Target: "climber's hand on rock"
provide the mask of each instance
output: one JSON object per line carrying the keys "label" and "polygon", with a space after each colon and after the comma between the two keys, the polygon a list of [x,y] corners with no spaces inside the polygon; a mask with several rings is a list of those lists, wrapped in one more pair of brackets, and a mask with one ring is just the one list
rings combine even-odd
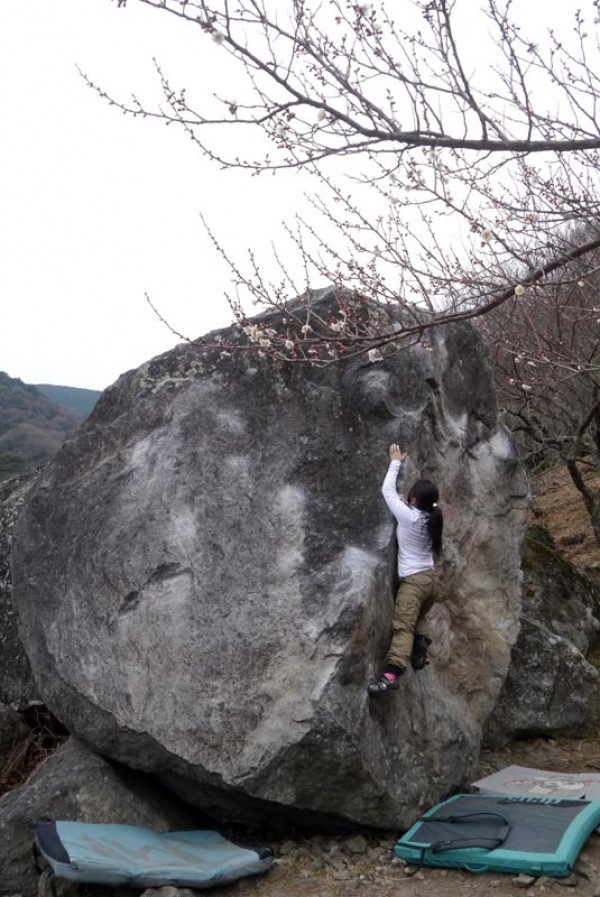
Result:
{"label": "climber's hand on rock", "polygon": [[389,452],[390,460],[399,461],[402,463],[407,459],[408,453],[406,452],[402,452],[397,444],[391,444],[389,448]]}

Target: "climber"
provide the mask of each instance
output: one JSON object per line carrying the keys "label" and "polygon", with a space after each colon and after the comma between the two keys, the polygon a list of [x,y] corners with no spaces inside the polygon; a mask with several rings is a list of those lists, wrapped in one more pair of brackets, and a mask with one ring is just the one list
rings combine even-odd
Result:
{"label": "climber", "polygon": [[425,618],[434,603],[436,594],[435,559],[442,551],[443,514],[438,505],[438,489],[430,480],[416,480],[404,501],[396,492],[396,482],[400,468],[408,456],[395,443],[389,447],[390,464],[382,486],[382,494],[397,523],[398,558],[397,566],[400,583],[395,602],[393,622],[393,633],[385,667],[379,678],[367,687],[370,694],[384,693],[399,687],[401,677],[410,662],[414,670],[422,670],[427,664],[427,650],[431,642],[426,629]]}

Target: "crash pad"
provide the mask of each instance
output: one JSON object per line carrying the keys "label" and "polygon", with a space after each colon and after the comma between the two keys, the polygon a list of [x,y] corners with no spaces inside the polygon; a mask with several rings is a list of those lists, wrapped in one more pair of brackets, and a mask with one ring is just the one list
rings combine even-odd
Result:
{"label": "crash pad", "polygon": [[594,801],[541,797],[467,794],[454,796],[426,812],[395,845],[395,854],[411,863],[428,866],[462,868],[477,872],[498,871],[562,877],[569,875],[580,851],[590,834],[600,823],[600,801]]}
{"label": "crash pad", "polygon": [[169,885],[196,888],[204,888],[227,884],[240,878],[266,872],[274,862],[270,848],[252,849],[237,846],[214,831],[194,831],[158,832],[143,828],[125,825],[43,820],[35,825],[35,844],[50,865],[56,876],[79,882],[119,885],[123,884],[141,888]]}
{"label": "crash pad", "polygon": [[490,794],[502,794],[561,797],[594,800],[600,799],[600,776],[596,773],[565,773],[511,765],[473,783],[471,787],[478,792]]}

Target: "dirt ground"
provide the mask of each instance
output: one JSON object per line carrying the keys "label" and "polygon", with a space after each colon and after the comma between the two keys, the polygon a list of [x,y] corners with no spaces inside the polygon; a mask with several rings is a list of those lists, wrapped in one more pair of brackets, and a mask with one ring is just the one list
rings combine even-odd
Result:
{"label": "dirt ground", "polygon": [[[572,484],[566,468],[558,467],[544,472],[530,481],[533,494],[532,522],[544,524],[553,536],[558,550],[577,567],[585,567],[600,563],[600,549],[596,543],[583,500]],[[600,489],[600,473],[592,473],[585,476],[586,482],[595,489]]]}
{"label": "dirt ground", "polygon": [[[489,895],[496,897],[565,895],[565,888],[576,888],[578,897],[600,897],[600,831],[596,830],[589,838],[578,859],[575,873],[566,879],[528,878],[511,874],[492,873],[478,874],[452,870],[424,868],[413,874],[393,855],[393,846],[400,833],[354,832],[342,837],[313,836],[273,844],[276,860],[274,868],[264,876],[244,880],[226,890],[258,897],[345,897],[350,894],[372,897],[456,897]],[[536,478],[532,484],[534,500],[530,522],[545,525],[553,536],[558,549],[575,565],[589,567],[600,563],[600,549],[595,543],[582,502],[564,470],[556,469]],[[600,728],[586,739],[537,739],[515,742],[501,750],[485,752],[481,755],[478,778],[510,765],[577,773],[600,772]]]}

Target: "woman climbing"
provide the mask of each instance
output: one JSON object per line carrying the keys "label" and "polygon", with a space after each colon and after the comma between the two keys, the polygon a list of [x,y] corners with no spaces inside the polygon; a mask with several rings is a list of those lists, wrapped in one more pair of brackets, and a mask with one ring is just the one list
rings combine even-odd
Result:
{"label": "woman climbing", "polygon": [[397,523],[398,560],[397,566],[400,583],[395,602],[393,622],[393,633],[385,667],[378,680],[369,685],[368,690],[372,695],[399,688],[401,677],[410,662],[415,670],[423,669],[427,663],[427,649],[432,640],[428,637],[424,620],[435,600],[436,583],[434,569],[434,559],[442,550],[443,515],[438,505],[438,490],[434,483],[428,480],[415,481],[404,502],[397,494],[396,482],[400,468],[407,456],[395,443],[389,447],[390,464],[382,486],[382,494]]}

